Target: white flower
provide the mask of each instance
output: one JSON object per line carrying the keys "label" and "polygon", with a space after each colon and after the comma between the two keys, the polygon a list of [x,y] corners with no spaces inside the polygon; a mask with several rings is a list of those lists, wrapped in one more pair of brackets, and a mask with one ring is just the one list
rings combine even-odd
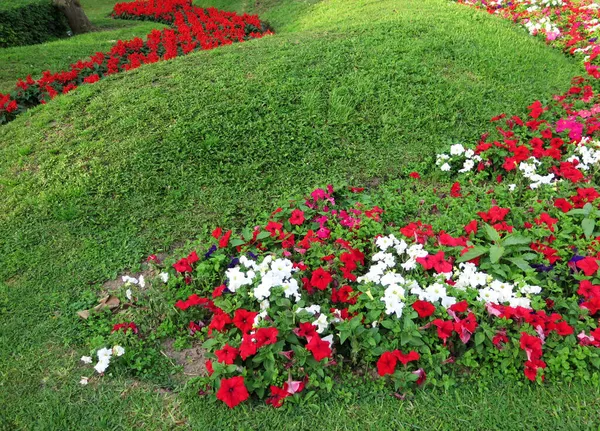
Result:
{"label": "white flower", "polygon": [[125,350],[122,346],[118,345],[115,345],[113,348],[113,353],[118,357],[124,355],[125,351]]}
{"label": "white flower", "polygon": [[165,272],[163,272],[159,274],[159,276],[161,279],[163,283],[167,283],[169,279],[169,274]]}
{"label": "white flower", "polygon": [[331,334],[327,336],[322,338],[323,341],[327,341],[331,347],[333,343],[333,334]]}
{"label": "white flower", "polygon": [[81,359],[82,362],[86,364],[91,364],[92,362],[92,358],[88,356],[82,356]]}
{"label": "white flower", "polygon": [[516,186],[516,184],[510,184],[508,187],[509,191],[512,192],[515,190]]}
{"label": "white flower", "polygon": [[308,312],[310,314],[314,315],[321,312],[321,308],[319,305],[315,304],[311,305],[311,306],[303,308],[298,308],[296,312],[297,313],[304,311]]}
{"label": "white flower", "polygon": [[88,377],[86,377],[82,376],[80,381],[78,382],[82,385],[87,385],[88,383]]}
{"label": "white flower", "polygon": [[445,163],[439,168],[443,171],[450,171],[451,167],[448,163]]}
{"label": "white flower", "polygon": [[430,302],[434,302],[442,298],[447,296],[447,294],[445,286],[439,283],[434,283],[424,289],[423,294],[423,299],[424,299]]}
{"label": "white flower", "polygon": [[95,370],[100,374],[104,373],[108,367],[110,363],[110,359],[108,357],[107,359],[99,361],[94,367]]}
{"label": "white flower", "polygon": [[316,332],[320,334],[324,332],[327,328],[329,324],[327,320],[327,316],[324,314],[320,314],[318,318],[314,321],[311,323],[316,326],[317,326],[317,328]]}
{"label": "white flower", "polygon": [[97,356],[100,362],[101,361],[106,359],[110,359],[110,358],[112,355],[112,349],[103,348],[97,351]]}
{"label": "white flower", "polygon": [[125,275],[123,277],[122,275],[122,280],[125,284],[128,283],[134,284],[138,284],[138,280],[136,278]]}
{"label": "white flower", "polygon": [[450,147],[450,154],[453,155],[460,155],[464,153],[465,151],[465,149],[462,144],[455,144]]}
{"label": "white flower", "polygon": [[145,279],[143,275],[140,275],[138,282],[138,283],[141,288],[145,288]]}
{"label": "white flower", "polygon": [[132,293],[131,289],[127,289],[125,293],[126,297],[129,301],[132,301]]}

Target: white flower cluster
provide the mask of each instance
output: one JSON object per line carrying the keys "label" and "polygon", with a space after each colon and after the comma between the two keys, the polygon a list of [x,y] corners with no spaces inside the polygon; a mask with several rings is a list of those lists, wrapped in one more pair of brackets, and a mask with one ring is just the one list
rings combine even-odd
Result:
{"label": "white flower cluster", "polygon": [[[93,367],[99,374],[104,373],[110,364],[111,359],[113,356],[120,357],[125,353],[125,349],[119,345],[115,345],[112,349],[102,348],[97,351],[98,363]],[[92,357],[86,356],[82,356],[81,361],[86,364],[92,364]],[[87,384],[87,378],[85,378],[85,383],[83,383],[83,378],[80,384]]]}
{"label": "white flower cluster", "polygon": [[530,307],[530,300],[527,295],[538,294],[542,291],[539,286],[532,286],[522,283],[502,282],[483,272],[478,271],[476,266],[472,263],[461,263],[453,272],[438,274],[433,283],[425,287],[420,286],[417,281],[405,278],[402,274],[396,272],[397,257],[409,255],[408,261],[397,265],[408,271],[415,268],[417,257],[424,257],[428,254],[419,243],[408,247],[404,240],[399,240],[392,235],[376,239],[376,244],[379,250],[371,259],[374,263],[366,274],[356,280],[361,283],[373,283],[385,287],[384,293],[380,300],[386,304],[386,314],[401,317],[405,303],[407,292],[429,302],[434,303],[438,302],[446,308],[456,303],[458,299],[448,292],[449,286],[445,281],[453,277],[455,284],[452,288],[459,291],[474,290],[478,291],[478,299],[487,303],[503,304],[507,303],[512,306]]}
{"label": "white flower cluster", "polygon": [[399,264],[404,270],[409,271],[416,268],[417,263],[416,258],[420,257],[424,257],[428,255],[421,244],[416,244],[409,247],[404,240],[399,240],[393,235],[379,237],[376,242],[379,252],[373,255],[372,260],[375,264],[370,267],[368,273],[358,278],[357,282],[370,282],[381,285],[385,287],[384,296],[379,299],[386,304],[386,314],[396,314],[397,317],[401,317],[404,306],[405,292],[405,288],[419,287],[413,279],[408,281],[400,274],[395,272],[394,269],[397,263],[396,258],[408,255],[408,260]]}
{"label": "white flower cluster", "polygon": [[[299,286],[297,280],[291,277],[297,270],[289,259],[273,259],[273,256],[269,255],[259,264],[245,256],[241,256],[239,260],[240,264],[226,271],[228,282],[227,286],[230,291],[235,293],[239,288],[245,285],[253,285],[260,277],[260,282],[253,290],[253,296],[259,301],[263,301],[270,297],[272,287],[283,287],[285,298],[292,298],[296,301],[300,300]],[[245,267],[246,271],[241,270],[241,266]]]}
{"label": "white flower cluster", "polygon": [[556,36],[561,34],[560,30],[557,26],[553,24],[549,17],[543,17],[536,21],[531,19],[523,24],[531,35],[536,35],[539,31],[543,30],[547,35],[552,34]]}
{"label": "white flower cluster", "polygon": [[467,262],[459,264],[459,268],[454,273],[455,284],[454,288],[460,290],[473,289],[478,290],[479,294],[478,299],[487,303],[502,304],[508,302],[512,307],[520,306],[530,308],[530,299],[525,295],[538,294],[542,291],[539,286],[531,286],[523,283],[517,284],[496,280],[491,276],[483,272],[478,271],[476,266],[472,263]]}
{"label": "white flower cluster", "polygon": [[548,185],[554,183],[555,175],[551,173],[544,176],[540,175],[536,173],[538,166],[542,163],[534,157],[530,157],[527,161],[524,161],[519,164],[519,169],[520,171],[526,179],[530,180],[530,188],[535,189],[542,185]]}
{"label": "white flower cluster", "polygon": [[580,146],[579,144],[574,152],[578,153],[573,155],[567,160],[572,162],[576,159],[579,163],[577,166],[578,169],[586,171],[590,169],[591,167],[600,163],[600,142],[596,141],[591,141],[587,136],[581,140]]}
{"label": "white flower cluster", "polygon": [[462,144],[453,144],[450,149],[450,154],[438,154],[436,158],[436,166],[439,166],[442,171],[451,171],[451,166],[450,162],[458,160],[462,163],[462,168],[457,171],[461,173],[471,172],[477,163],[483,160],[480,156],[475,154],[474,150],[465,148]]}

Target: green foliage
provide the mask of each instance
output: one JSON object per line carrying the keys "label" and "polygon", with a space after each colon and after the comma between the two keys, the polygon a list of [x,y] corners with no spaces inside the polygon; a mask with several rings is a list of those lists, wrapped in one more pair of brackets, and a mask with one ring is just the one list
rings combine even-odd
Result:
{"label": "green foliage", "polygon": [[66,36],[69,29],[66,19],[60,10],[53,6],[51,0],[31,0],[27,1],[5,2],[0,3],[0,48],[15,46],[28,45],[40,43],[53,39]]}

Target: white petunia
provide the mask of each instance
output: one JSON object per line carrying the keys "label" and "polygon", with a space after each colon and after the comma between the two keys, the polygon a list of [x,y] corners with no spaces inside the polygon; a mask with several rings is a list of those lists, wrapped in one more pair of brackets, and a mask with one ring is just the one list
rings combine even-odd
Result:
{"label": "white petunia", "polygon": [[86,364],[91,364],[92,362],[92,357],[88,356],[82,356],[81,359],[82,362]]}

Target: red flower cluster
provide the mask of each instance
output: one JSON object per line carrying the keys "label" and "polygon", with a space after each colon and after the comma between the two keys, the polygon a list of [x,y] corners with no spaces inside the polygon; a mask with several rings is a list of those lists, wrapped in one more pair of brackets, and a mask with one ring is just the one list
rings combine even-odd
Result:
{"label": "red flower cluster", "polygon": [[379,359],[377,363],[377,371],[380,376],[384,376],[388,374],[393,374],[396,368],[397,362],[401,362],[405,366],[410,362],[417,361],[420,359],[420,355],[415,351],[411,351],[407,354],[402,353],[400,350],[396,350],[392,351],[384,352]]}
{"label": "red flower cluster", "polygon": [[123,19],[148,19],[171,25],[173,28],[154,30],[148,34],[145,41],[138,37],[128,41],[119,41],[106,53],[98,52],[87,60],[80,60],[70,66],[69,70],[55,73],[44,71],[40,79],[34,80],[29,76],[24,80],[19,80],[11,94],[0,94],[0,125],[10,121],[18,114],[38,104],[44,104],[58,95],[67,93],[81,85],[95,83],[103,77],[124,71],[135,69],[142,65],[170,59],[198,50],[206,50],[263,36],[272,33],[260,21],[256,15],[239,15],[233,12],[220,11],[214,8],[202,8],[194,6],[191,0],[139,0],[129,3],[117,3],[114,7],[111,17]]}

